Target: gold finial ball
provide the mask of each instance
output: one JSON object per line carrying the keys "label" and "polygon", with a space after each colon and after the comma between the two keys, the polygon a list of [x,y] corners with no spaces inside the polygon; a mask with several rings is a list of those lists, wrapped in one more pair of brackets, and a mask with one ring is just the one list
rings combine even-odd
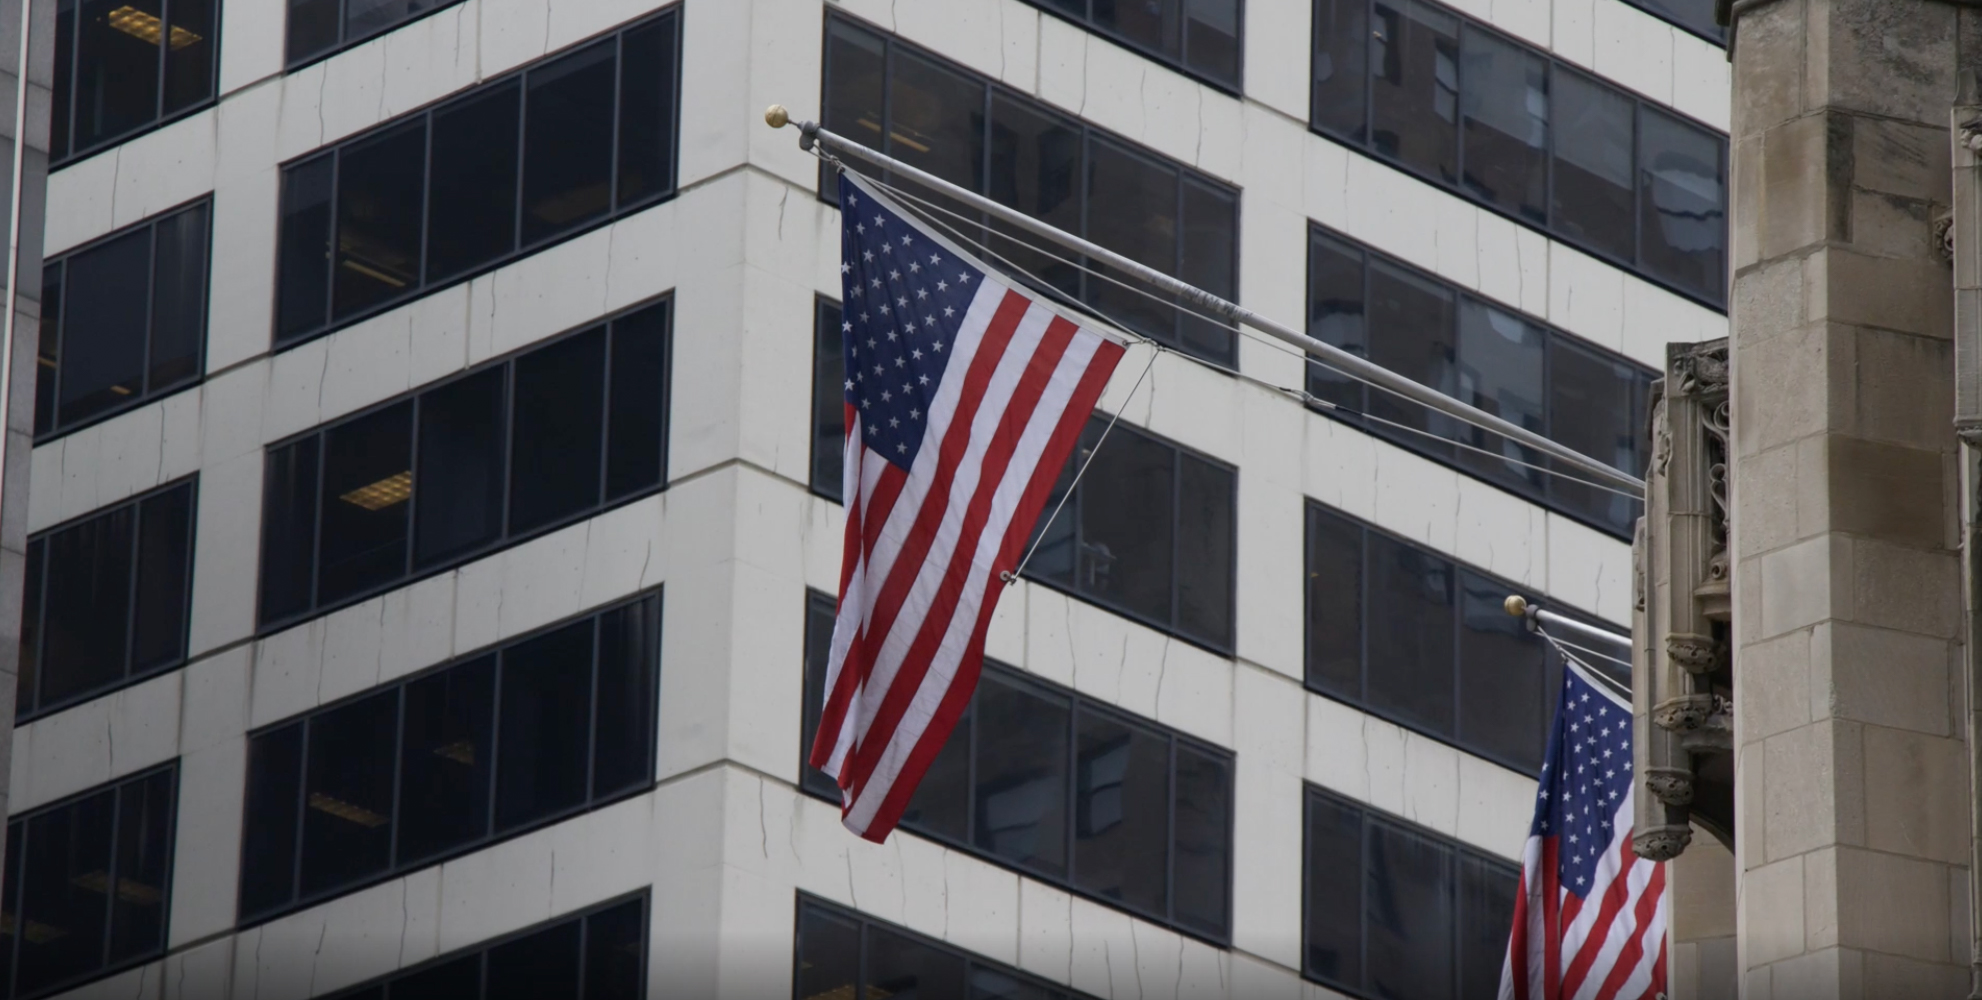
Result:
{"label": "gold finial ball", "polygon": [[788,124],[790,119],[787,109],[782,104],[773,104],[766,109],[764,119],[771,128],[781,128]]}
{"label": "gold finial ball", "polygon": [[1527,609],[1527,603],[1521,595],[1508,595],[1503,604],[1504,609],[1509,616],[1520,617],[1525,616]]}

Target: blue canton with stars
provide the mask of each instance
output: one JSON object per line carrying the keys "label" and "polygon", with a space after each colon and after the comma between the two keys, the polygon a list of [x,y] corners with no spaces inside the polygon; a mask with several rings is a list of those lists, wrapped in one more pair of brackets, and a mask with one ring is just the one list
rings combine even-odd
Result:
{"label": "blue canton with stars", "polygon": [[1565,670],[1563,692],[1551,732],[1530,836],[1558,837],[1558,877],[1560,885],[1582,899],[1596,886],[1595,870],[1602,855],[1610,849],[1615,834],[1613,819],[1632,791],[1632,722],[1630,713],[1574,670]]}
{"label": "blue canton with stars", "polygon": [[865,446],[907,470],[923,444],[930,403],[940,385],[966,312],[984,277],[979,269],[959,259],[921,227],[900,215],[842,170],[839,185],[842,220],[842,329],[846,402],[858,410]]}

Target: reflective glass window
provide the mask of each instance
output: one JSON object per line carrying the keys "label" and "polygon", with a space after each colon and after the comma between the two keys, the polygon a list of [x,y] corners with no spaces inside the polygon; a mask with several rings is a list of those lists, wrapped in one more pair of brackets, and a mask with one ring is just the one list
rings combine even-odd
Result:
{"label": "reflective glass window", "polygon": [[7,918],[0,934],[0,996],[30,998],[68,989],[165,953],[177,784],[176,766],[169,765],[90,790],[77,797],[12,819],[8,824],[5,869],[0,872],[0,911]]}
{"label": "reflective glass window", "polygon": [[1309,978],[1355,995],[1489,1000],[1496,997],[1519,873],[1513,862],[1480,853],[1452,839],[1310,785],[1306,797],[1303,973]]}
{"label": "reflective glass window", "polygon": [[[283,167],[275,335],[278,346],[288,346],[473,274],[673,194],[678,98],[678,6],[577,48],[480,84],[433,107],[414,112]],[[443,0],[297,0],[292,12],[327,19],[329,7],[342,3],[398,22]],[[292,16],[292,47],[300,22]]]}
{"label": "reflective glass window", "polygon": [[[1087,238],[1167,274],[1178,275],[1228,299],[1237,296],[1237,191],[1182,165],[1119,140],[929,54],[835,15],[828,18],[823,109],[826,128]],[[992,249],[1019,262],[1035,280],[1081,298],[1149,336],[1220,364],[1232,364],[1237,354],[1230,332],[1096,277],[1056,263],[1013,239],[1009,227],[993,226]],[[978,233],[983,218],[963,205],[952,205],[969,233]],[[1222,23],[1212,0],[1193,4],[1200,24]],[[1159,6],[1174,10],[1179,0],[1164,0]],[[822,191],[831,179],[822,171]]]}
{"label": "reflective glass window", "polygon": [[16,708],[18,721],[29,719],[119,688],[182,663],[186,653],[196,487],[190,479],[29,537]]}
{"label": "reflective glass window", "polygon": [[458,0],[289,0],[286,40],[286,60],[291,69],[347,46],[357,44],[399,25],[454,4]]}
{"label": "reflective glass window", "polygon": [[210,101],[214,95],[215,56],[218,40],[217,0],[62,0],[56,5],[55,82],[50,133],[50,158],[56,163],[87,154],[134,133]]}
{"label": "reflective glass window", "polygon": [[[1726,136],[1617,88],[1432,0],[1314,0],[1310,128],[1402,168],[1408,173],[1586,250],[1718,311],[1726,311]],[[1632,0],[1659,13],[1666,0]]]}
{"label": "reflective glass window", "polygon": [[40,442],[193,384],[201,377],[206,325],[209,207],[203,202],[129,227],[91,245],[50,260],[43,271],[44,314],[38,351],[35,433]]}
{"label": "reflective glass window", "polygon": [[665,465],[670,307],[665,300],[499,361],[270,449],[265,474],[260,622],[268,629],[455,564],[661,487]]}
{"label": "reflective glass window", "polygon": [[644,890],[637,896],[616,900],[437,958],[378,980],[330,995],[333,1000],[534,1000],[550,998],[577,1000],[636,1000],[645,995],[649,898]]}
{"label": "reflective glass window", "polygon": [[1524,773],[1538,773],[1551,703],[1547,697],[1561,660],[1503,608],[1509,594],[1536,598],[1520,587],[1371,528],[1315,501],[1307,504],[1306,681],[1309,690],[1355,706]]}
{"label": "reflective glass window", "polygon": [[258,920],[335,896],[647,788],[652,780],[659,655],[660,597],[646,596],[566,623],[250,735],[239,905],[242,920]]}
{"label": "reflective glass window", "polygon": [[[1314,226],[1309,247],[1309,334],[1629,473],[1642,474],[1647,446],[1644,411],[1653,371],[1477,297],[1432,274],[1393,261]],[[1420,454],[1434,458],[1624,539],[1642,506],[1639,500],[1549,474],[1549,460],[1538,452],[1365,385],[1315,359],[1308,366],[1307,386],[1317,409]]]}
{"label": "reflective glass window", "polygon": [[[966,710],[904,810],[901,828],[1209,940],[1222,941],[1229,935],[1233,764],[1231,754],[990,661],[986,662]],[[818,729],[834,610],[831,597],[813,591],[807,598],[801,786],[806,793],[838,804],[842,796],[832,780],[805,763]],[[993,976],[980,984],[987,990],[1006,988]]]}
{"label": "reflective glass window", "polygon": [[1092,1000],[1086,996],[1015,969],[834,904],[800,894],[794,970],[795,996],[802,998],[954,998],[958,1000]]}

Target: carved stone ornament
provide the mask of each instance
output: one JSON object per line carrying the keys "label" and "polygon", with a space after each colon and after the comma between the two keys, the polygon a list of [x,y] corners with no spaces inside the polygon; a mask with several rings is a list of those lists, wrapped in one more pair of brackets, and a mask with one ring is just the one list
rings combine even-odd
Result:
{"label": "carved stone ornament", "polygon": [[1692,803],[1694,790],[1693,775],[1689,769],[1660,767],[1647,769],[1645,780],[1646,787],[1661,801],[1670,805],[1683,806]]}
{"label": "carved stone ornament", "polygon": [[1688,633],[1673,633],[1667,636],[1667,652],[1674,664],[1693,674],[1702,674],[1713,671],[1719,659],[1719,649],[1714,637]]}
{"label": "carved stone ornament", "polygon": [[1706,694],[1687,694],[1667,700],[1654,707],[1651,715],[1655,724],[1669,731],[1686,732],[1698,729],[1707,722],[1715,707],[1713,696]]}
{"label": "carved stone ornament", "polygon": [[[1938,258],[1942,263],[1952,265],[1955,254],[1954,225],[1953,214],[1949,212],[1936,217],[1933,222],[1933,247]],[[1964,131],[1963,135],[1965,142],[1971,133]],[[1977,147],[1970,145],[1971,151]]]}
{"label": "carved stone ornament", "polygon": [[1711,396],[1726,392],[1729,380],[1728,359],[1725,347],[1716,342],[1714,348],[1690,351],[1680,355],[1673,365],[1677,392],[1684,394]]}
{"label": "carved stone ornament", "polygon": [[1691,829],[1686,826],[1661,826],[1637,833],[1633,838],[1633,850],[1640,857],[1654,861],[1667,861],[1679,855],[1691,841]]}

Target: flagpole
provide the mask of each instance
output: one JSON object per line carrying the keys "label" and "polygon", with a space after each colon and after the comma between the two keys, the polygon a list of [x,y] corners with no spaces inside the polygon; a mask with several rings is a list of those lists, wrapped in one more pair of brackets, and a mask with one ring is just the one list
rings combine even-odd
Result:
{"label": "flagpole", "polygon": [[[1644,481],[1524,428],[1320,340],[1308,336],[1222,298],[905,163],[826,130],[811,122],[798,122],[801,148],[810,151],[817,145],[837,154],[857,159],[912,180],[1019,229],[1099,261],[1180,298],[1193,307],[1246,326],[1298,348],[1328,366],[1461,421],[1502,436],[1555,459],[1582,474],[1616,489],[1642,495]],[[783,105],[773,105],[765,112],[765,122],[775,129],[793,123]]]}

